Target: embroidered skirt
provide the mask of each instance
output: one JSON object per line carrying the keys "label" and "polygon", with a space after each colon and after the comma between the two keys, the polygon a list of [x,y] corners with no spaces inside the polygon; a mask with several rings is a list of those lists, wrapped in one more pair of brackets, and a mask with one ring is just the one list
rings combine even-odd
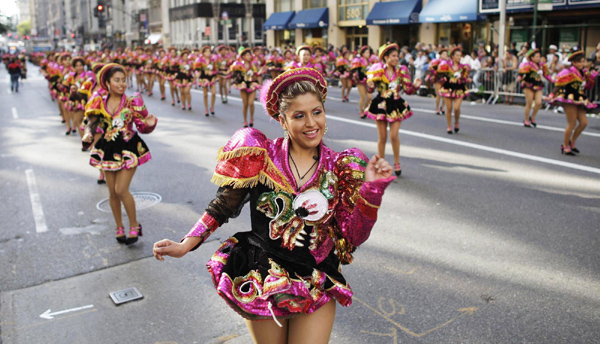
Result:
{"label": "embroidered skirt", "polygon": [[99,169],[109,171],[117,171],[123,169],[130,169],[141,165],[151,160],[151,155],[148,147],[145,142],[141,139],[137,133],[133,135],[129,141],[125,141],[122,134],[120,132],[113,141],[107,141],[103,136],[95,145],[90,154],[90,165]]}

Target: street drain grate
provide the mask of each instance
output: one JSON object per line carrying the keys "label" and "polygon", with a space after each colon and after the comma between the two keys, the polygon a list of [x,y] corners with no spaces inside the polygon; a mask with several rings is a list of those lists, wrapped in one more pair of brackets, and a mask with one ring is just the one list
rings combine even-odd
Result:
{"label": "street drain grate", "polygon": [[[132,194],[134,198],[136,205],[136,210],[146,209],[155,205],[161,202],[163,198],[159,194],[148,192],[133,192]],[[110,204],[109,203],[109,199],[104,199],[97,204],[97,209],[104,212],[111,212]],[[124,212],[124,207],[122,207],[122,208]]]}

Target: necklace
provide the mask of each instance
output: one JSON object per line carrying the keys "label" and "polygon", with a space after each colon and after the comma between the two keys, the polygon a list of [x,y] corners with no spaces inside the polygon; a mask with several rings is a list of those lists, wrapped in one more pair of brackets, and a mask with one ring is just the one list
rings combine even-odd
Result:
{"label": "necklace", "polygon": [[319,161],[318,157],[315,156],[315,161],[307,171],[304,175],[300,175],[298,168],[290,152],[288,150],[288,155],[291,160],[293,164],[297,174],[300,179],[300,182],[303,182],[302,181],[313,168],[318,162]]}

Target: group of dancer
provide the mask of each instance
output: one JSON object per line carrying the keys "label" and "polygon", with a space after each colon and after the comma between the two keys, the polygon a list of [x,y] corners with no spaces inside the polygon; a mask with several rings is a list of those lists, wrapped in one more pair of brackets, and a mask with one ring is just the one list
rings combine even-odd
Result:
{"label": "group of dancer", "polygon": [[[565,110],[567,124],[560,149],[562,154],[573,156],[580,152],[576,147],[576,141],[587,125],[586,111],[598,107],[585,96],[585,91],[593,88],[598,72],[584,68],[585,60],[585,55],[583,50],[572,51],[567,60],[572,64],[563,70],[553,79],[550,74],[548,66],[541,63],[541,54],[539,49],[532,49],[527,52],[525,60],[519,65],[519,80],[526,99],[524,127],[533,128],[537,127],[536,117],[543,101],[544,78],[555,86],[552,92],[547,98],[551,105],[562,106]],[[426,80],[433,84],[436,95],[436,114],[441,115],[445,113],[448,125],[447,134],[457,133],[459,129],[460,108],[464,97],[468,91],[466,87],[471,81],[468,66],[460,63],[462,52],[456,47],[449,51],[443,47],[439,52],[439,58],[432,61],[429,66]],[[443,97],[445,104],[445,110],[439,103]],[[452,128],[452,111],[454,111],[454,128]]]}

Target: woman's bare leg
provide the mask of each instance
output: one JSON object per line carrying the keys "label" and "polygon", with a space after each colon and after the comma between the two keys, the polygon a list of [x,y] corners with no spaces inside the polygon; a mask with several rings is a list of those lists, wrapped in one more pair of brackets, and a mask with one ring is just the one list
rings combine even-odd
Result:
{"label": "woman's bare leg", "polygon": [[452,104],[453,98],[443,98],[445,102],[446,108],[446,114],[445,114],[447,122],[447,127],[450,128],[451,128],[452,124],[451,122],[452,118],[452,108],[453,110]]}
{"label": "woman's bare leg", "polygon": [[116,182],[117,178],[116,176],[116,172],[112,171],[104,171],[104,175],[109,192],[109,203],[112,211],[113,217],[116,223],[116,227],[123,227],[121,207],[121,201],[116,191]]}
{"label": "woman's bare leg", "polygon": [[400,146],[399,131],[401,124],[400,120],[396,122],[392,122],[389,126],[390,126],[389,133],[391,143],[394,157],[394,162],[395,164],[399,164],[400,151]]}
{"label": "woman's bare leg", "polygon": [[279,321],[284,325],[280,327],[272,320],[263,320],[255,321],[245,320],[246,324],[255,344],[284,344],[288,343],[288,320]]}
{"label": "woman's bare leg", "polygon": [[[123,169],[116,172],[115,192],[120,201],[125,208],[129,221],[130,227],[136,227],[139,225],[137,221],[136,214],[135,201],[132,195],[129,190],[129,186],[137,168],[133,168],[131,169]],[[120,214],[120,208],[119,211]]]}
{"label": "woman's bare leg", "polygon": [[570,104],[563,104],[563,108],[564,108],[567,121],[567,126],[564,133],[563,143],[563,147],[565,147],[565,149],[569,149],[569,141],[571,141],[574,135],[573,134],[577,121],[578,115],[578,109],[576,105]]}
{"label": "woman's bare leg", "polygon": [[525,96],[526,100],[525,113],[525,117],[524,121],[527,122],[529,121],[529,117],[530,111],[532,107],[534,99],[534,93],[535,92],[530,89],[526,88],[523,89]]}
{"label": "woman's bare leg", "polygon": [[579,124],[575,129],[575,130],[571,139],[571,145],[572,147],[576,147],[575,143],[578,138],[588,124],[588,120],[586,116],[586,112],[585,108],[581,107],[577,107],[578,114],[577,115],[577,119],[579,123]]}
{"label": "woman's bare leg", "polygon": [[535,120],[538,112],[542,106],[542,97],[543,93],[540,89],[539,91],[536,91],[534,97],[535,101],[534,102],[533,111],[531,117],[531,121],[535,123],[537,121]]}
{"label": "woman's bare leg", "polygon": [[385,148],[387,141],[387,123],[384,119],[380,121],[376,121],[378,136],[378,153],[380,157],[385,159]]}
{"label": "woman's bare leg", "polygon": [[313,313],[309,314],[301,314],[296,317],[289,320],[288,323],[288,344],[328,344],[335,319],[336,308],[336,304],[334,300],[331,300]]}

